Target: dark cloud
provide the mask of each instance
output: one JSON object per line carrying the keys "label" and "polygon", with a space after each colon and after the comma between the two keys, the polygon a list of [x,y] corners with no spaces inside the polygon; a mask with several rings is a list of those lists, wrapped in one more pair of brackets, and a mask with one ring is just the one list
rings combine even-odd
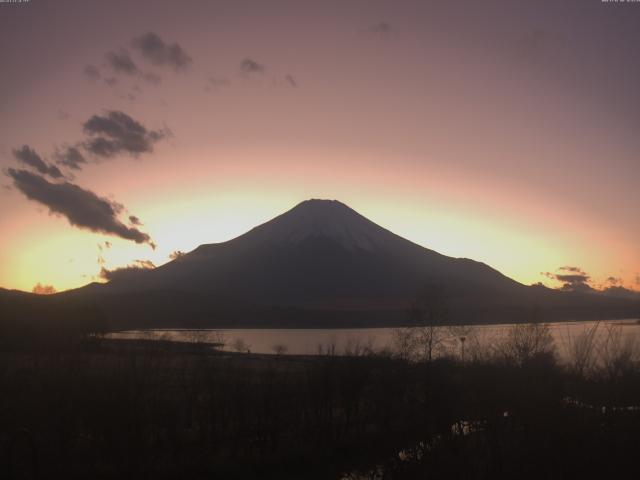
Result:
{"label": "dark cloud", "polygon": [[380,22],[368,28],[368,32],[381,38],[385,39],[391,37],[394,31],[390,23],[386,22]]}
{"label": "dark cloud", "polygon": [[124,210],[123,206],[106,198],[100,197],[93,192],[68,182],[58,183],[51,183],[41,176],[25,170],[16,170],[11,168],[7,170],[7,175],[13,179],[13,185],[28,198],[47,207],[51,213],[64,216],[74,226],[92,231],[116,236],[139,243],[146,243],[155,248],[155,246],[148,235],[135,228],[128,227],[118,219],[118,215]]}
{"label": "dark cloud", "polygon": [[65,146],[64,148],[55,152],[54,156],[58,164],[63,165],[71,169],[76,170],[81,170],[83,164],[87,163],[87,161],[82,154],[78,148],[74,146]]}
{"label": "dark cloud", "polygon": [[584,273],[581,268],[577,267],[569,266],[564,266],[557,269],[560,271],[570,272],[577,273]]}
{"label": "dark cloud", "polygon": [[137,76],[149,83],[153,85],[159,85],[162,81],[162,77],[154,72],[145,72],[139,69],[126,49],[119,49],[121,50],[108,52],[106,55],[107,62],[116,73],[131,76]]}
{"label": "dark cloud", "polygon": [[188,67],[192,63],[192,59],[182,48],[178,43],[169,44],[165,43],[159,35],[153,32],[149,32],[133,40],[132,44],[142,55],[146,60],[155,65],[160,66],[168,66],[172,67],[176,70],[182,70]]}
{"label": "dark cloud", "polygon": [[21,148],[13,150],[13,154],[16,159],[22,163],[30,167],[35,169],[40,173],[58,179],[63,177],[63,175],[56,165],[47,164],[35,151],[27,145],[23,145]]}
{"label": "dark cloud", "polygon": [[104,266],[101,268],[99,276],[103,279],[109,281],[135,278],[144,273],[155,268],[155,265],[149,260],[135,260],[134,264],[110,270],[105,268]]}
{"label": "dark cloud", "polygon": [[572,292],[593,292],[595,291],[590,284],[591,280],[591,277],[579,267],[564,266],[558,269],[559,272],[568,272],[566,273],[557,273],[545,272],[541,273],[548,278],[559,282],[562,284],[559,289],[563,291]]}
{"label": "dark cloud", "polygon": [[296,88],[298,87],[298,83],[297,82],[293,76],[289,74],[288,73],[285,77],[285,80],[291,87]]}
{"label": "dark cloud", "polygon": [[106,59],[111,68],[118,73],[121,73],[129,75],[134,75],[139,73],[138,68],[130,56],[128,51],[124,49],[119,49],[121,50],[108,52],[106,55]]}
{"label": "dark cloud", "polygon": [[103,157],[110,157],[122,153],[136,156],[142,153],[149,153],[153,151],[153,144],[169,135],[169,131],[165,129],[159,130],[149,130],[126,114],[120,111],[108,111],[105,116],[93,115],[84,125],[84,130],[91,138],[85,142],[84,148],[95,155]]}
{"label": "dark cloud", "polygon": [[88,65],[84,68],[83,72],[86,77],[92,80],[96,80],[102,77],[99,70],[96,66],[92,65]]}
{"label": "dark cloud", "polygon": [[138,217],[133,215],[132,215],[130,216],[129,217],[129,222],[133,225],[137,226],[141,226],[142,224]]}
{"label": "dark cloud", "polygon": [[176,260],[186,255],[186,253],[178,250],[177,250],[170,253],[169,258],[172,260]]}
{"label": "dark cloud", "polygon": [[115,86],[118,82],[117,78],[113,77],[108,77],[110,78],[105,78],[104,80],[107,85],[111,87]]}
{"label": "dark cloud", "polygon": [[622,283],[622,279],[618,277],[609,276],[606,280],[606,282],[612,286],[614,286],[618,285]]}
{"label": "dark cloud", "polygon": [[32,288],[32,293],[43,295],[48,295],[55,294],[56,290],[53,286],[49,285],[43,285],[39,282]]}
{"label": "dark cloud", "polygon": [[242,74],[246,75],[259,74],[263,74],[266,70],[265,66],[249,58],[246,58],[241,61],[240,66],[240,70]]}

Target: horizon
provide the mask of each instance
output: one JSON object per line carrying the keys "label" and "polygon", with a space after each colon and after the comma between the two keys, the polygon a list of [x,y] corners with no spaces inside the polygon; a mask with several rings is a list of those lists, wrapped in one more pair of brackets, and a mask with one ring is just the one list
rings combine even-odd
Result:
{"label": "horizon", "polygon": [[630,66],[639,36],[640,7],[596,2],[514,2],[464,2],[453,5],[408,1],[400,7],[388,2],[324,3],[302,6],[295,2],[249,2],[249,9],[227,1],[208,4],[114,0],[60,4],[33,2],[0,5],[1,66],[0,139],[1,218],[0,287],[40,293],[60,292],[105,279],[100,273],[130,266],[159,266],[200,245],[229,241],[311,197],[336,198],[371,221],[416,244],[450,257],[475,259],[528,286],[540,282],[550,288],[573,289],[621,287],[640,292],[640,227],[636,210],[640,201],[637,130],[640,122],[639,68]]}
{"label": "horizon", "polygon": [[[324,198],[310,198],[299,202],[289,209],[260,224],[253,227],[228,240],[215,243],[223,243],[230,242],[251,232],[258,227],[271,223],[277,219],[302,208],[314,206],[314,214],[317,210],[318,205],[325,207],[337,205],[361,217],[360,213],[338,199]],[[573,280],[562,281],[558,280],[560,286],[550,286],[540,282],[532,284],[532,286],[542,286],[546,288],[572,292],[605,293],[609,290],[621,289],[624,291],[640,293],[640,290],[628,289],[621,285],[610,285],[591,286],[585,289],[583,285],[576,286]],[[99,281],[93,281],[80,287],[96,283],[107,283],[113,280],[120,273],[127,271],[134,271],[152,270],[163,265],[156,265],[146,261],[136,260],[134,263],[108,270],[104,266]],[[575,273],[578,277],[577,284],[583,283],[581,279],[585,273],[572,267],[561,267],[557,270],[562,274],[571,276]],[[46,295],[60,293],[68,290],[58,291],[45,285],[37,284],[31,292]],[[179,251],[174,252],[166,263],[178,260],[182,256],[193,252],[199,247],[213,244],[202,243],[192,250],[187,252]],[[397,234],[363,216],[366,221],[371,223],[381,230],[389,232],[423,248],[429,249]],[[468,259],[468,257],[450,257],[461,259]],[[336,221],[343,221],[339,217]],[[325,222],[327,217],[324,217]]]}

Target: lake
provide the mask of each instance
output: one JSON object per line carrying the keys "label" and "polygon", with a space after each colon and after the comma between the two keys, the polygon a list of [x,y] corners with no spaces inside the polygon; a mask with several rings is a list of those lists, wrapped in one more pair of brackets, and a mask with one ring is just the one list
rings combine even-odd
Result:
{"label": "lake", "polygon": [[[261,354],[278,353],[313,355],[330,351],[336,354],[357,353],[367,349],[377,351],[394,348],[397,328],[363,328],[347,329],[214,329],[200,330],[178,329],[154,330],[136,330],[110,333],[108,338],[159,339],[189,342],[208,342],[215,343],[221,340],[225,343],[225,351],[248,351]],[[635,319],[609,321],[561,322],[548,324],[552,336],[560,359],[565,358],[577,340],[594,331],[595,344],[602,344],[606,339],[629,346],[633,344],[640,347],[640,323]],[[495,345],[507,336],[513,325],[509,324],[497,324],[480,326],[440,327],[438,337],[442,339],[440,351],[458,355],[462,353],[463,345],[460,339],[464,337],[464,347],[469,355],[473,353],[473,349],[481,349]]]}

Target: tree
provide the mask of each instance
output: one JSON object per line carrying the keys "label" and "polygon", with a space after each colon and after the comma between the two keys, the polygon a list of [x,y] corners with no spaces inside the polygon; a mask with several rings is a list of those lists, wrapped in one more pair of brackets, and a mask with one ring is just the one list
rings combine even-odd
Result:
{"label": "tree", "polygon": [[234,350],[239,353],[244,352],[249,352],[250,347],[249,346],[242,338],[236,338],[232,343],[231,345]]}
{"label": "tree", "polygon": [[444,288],[439,285],[428,285],[419,292],[411,303],[409,310],[409,317],[413,327],[411,330],[410,339],[404,341],[412,345],[413,352],[427,361],[431,362],[436,351],[447,335],[443,328],[446,324],[448,315],[446,297]]}
{"label": "tree", "polygon": [[288,351],[288,347],[286,345],[279,343],[272,345],[271,349],[275,354],[279,356],[284,354]]}
{"label": "tree", "polygon": [[537,358],[545,357],[550,357],[554,354],[555,350],[554,340],[552,336],[548,325],[541,323],[526,323],[515,325],[509,330],[505,339],[499,347],[499,351],[506,360],[514,362],[519,365],[522,365]]}

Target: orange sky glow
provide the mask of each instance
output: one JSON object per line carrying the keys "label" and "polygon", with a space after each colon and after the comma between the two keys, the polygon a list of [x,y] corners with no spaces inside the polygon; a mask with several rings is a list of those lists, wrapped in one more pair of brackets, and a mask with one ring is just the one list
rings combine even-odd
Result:
{"label": "orange sky glow", "polygon": [[[21,10],[1,11],[2,69],[0,109],[0,234],[0,287],[31,291],[37,283],[65,291],[98,280],[101,267],[111,269],[144,260],[163,265],[174,251],[189,251],[201,244],[226,241],[310,198],[336,198],[371,220],[401,236],[443,254],[482,261],[521,283],[560,286],[542,273],[573,265],[587,273],[594,289],[616,285],[640,291],[639,154],[637,92],[638,68],[629,69],[626,49],[609,56],[606,49],[629,44],[635,23],[616,10],[570,2],[574,21],[570,26],[550,9],[532,14],[503,2],[487,2],[502,9],[500,18],[480,9],[474,26],[467,23],[469,11],[416,2],[354,2],[340,10],[337,3],[321,2],[305,10],[295,2],[275,2],[269,9],[259,2],[244,10],[232,2],[197,3],[199,9],[167,2],[161,15],[136,16],[153,3],[113,2],[79,2],[72,16],[36,1]],[[25,198],[8,171],[22,167],[14,151],[27,144],[48,163],[55,163],[55,150],[87,139],[86,120],[109,111],[122,111],[150,130],[170,130],[151,150],[136,155],[122,152],[105,159],[87,154],[87,163],[78,170],[62,169],[66,181],[124,206],[119,218],[135,215],[157,247],[71,225],[63,215],[49,213],[47,205]],[[168,43],[177,42],[192,60],[184,69],[148,63],[131,41],[146,32],[156,32]],[[127,50],[142,73],[111,71],[105,53]],[[615,92],[602,86],[616,79],[624,71],[626,75]],[[102,76],[90,80],[82,71],[94,64]],[[243,70],[241,62],[249,57],[262,69]],[[617,29],[603,27],[603,15],[619,21]],[[151,71],[162,78],[157,85],[143,78]],[[49,37],[47,58],[35,55]]]}

